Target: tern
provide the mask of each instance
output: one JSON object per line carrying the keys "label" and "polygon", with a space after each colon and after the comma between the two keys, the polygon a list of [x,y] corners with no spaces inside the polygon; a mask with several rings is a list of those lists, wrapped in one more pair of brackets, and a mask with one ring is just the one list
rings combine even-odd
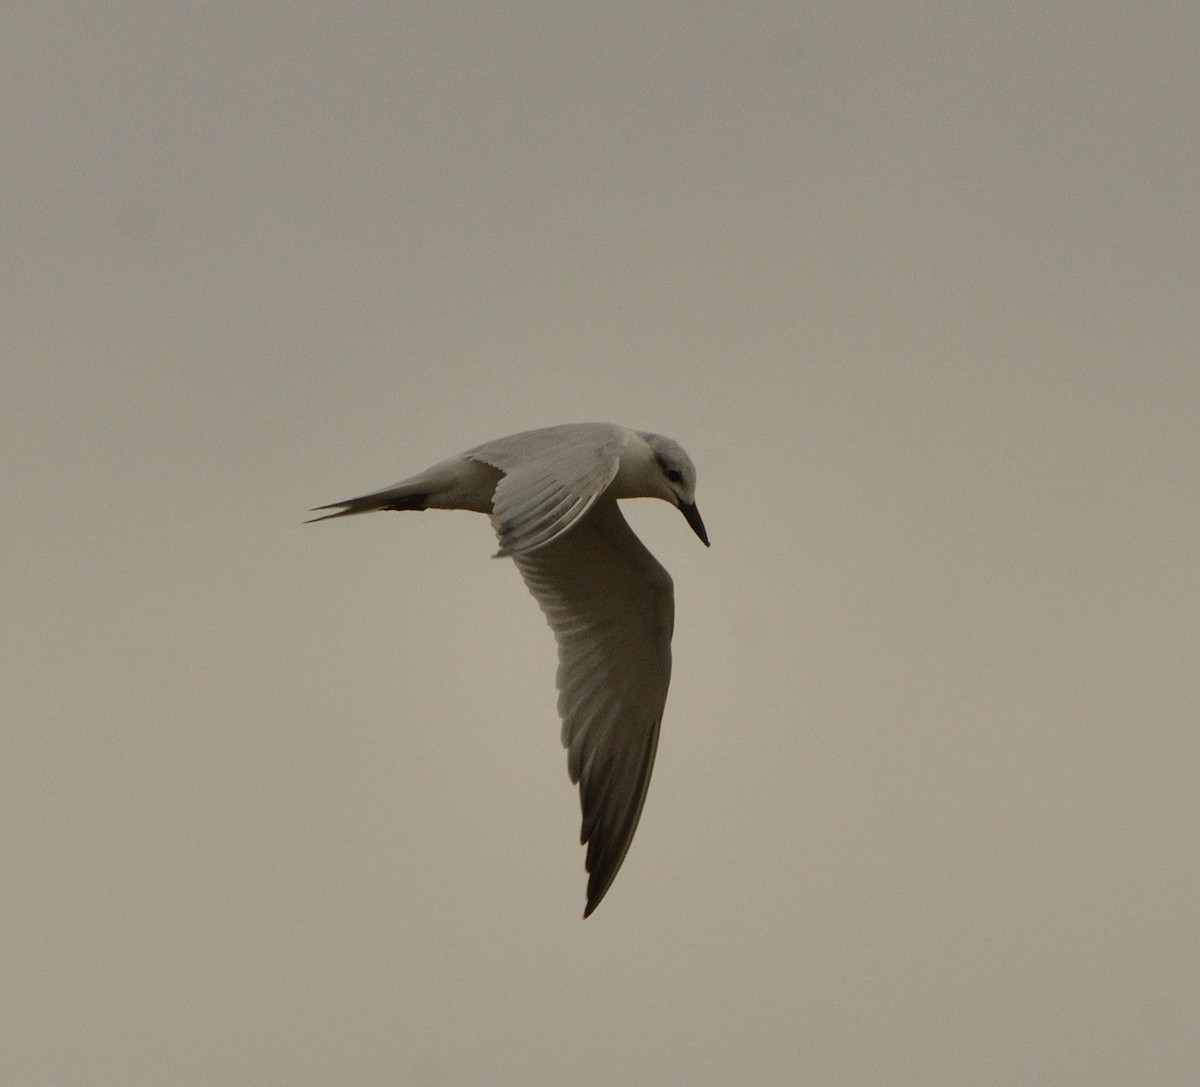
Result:
{"label": "tern", "polygon": [[495,557],[511,557],[544,614],[558,645],[558,707],[571,782],[579,784],[582,813],[581,844],[586,844],[587,902],[583,917],[589,917],[609,889],[629,850],[648,790],[670,678],[674,607],[673,580],[631,529],[618,507],[619,498],[659,498],[677,507],[705,546],[710,542],[695,503],[696,471],[684,449],[670,438],[610,424],[584,422],[532,430],[490,441],[383,490],[316,508],[314,512],[333,510],[313,522],[376,510],[464,509],[488,514],[501,546]]}

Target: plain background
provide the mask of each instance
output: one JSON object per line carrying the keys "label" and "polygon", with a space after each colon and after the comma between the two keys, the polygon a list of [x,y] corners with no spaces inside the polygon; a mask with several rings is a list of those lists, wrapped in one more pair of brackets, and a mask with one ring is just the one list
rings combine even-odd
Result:
{"label": "plain background", "polygon": [[[1199,701],[1200,697],[1200,15],[1195,4],[409,3],[15,3],[1,18],[0,471],[3,475],[2,1035],[0,1080],[11,1085],[447,1084],[1193,1085],[1200,1065]],[[598,418],[670,434],[693,455],[711,551],[662,503],[627,503],[628,516],[677,581],[676,665],[655,778],[637,840],[606,902],[586,923],[577,802],[558,741],[552,637],[481,516],[428,513],[303,526],[307,508],[390,483],[478,442],[528,427]]]}

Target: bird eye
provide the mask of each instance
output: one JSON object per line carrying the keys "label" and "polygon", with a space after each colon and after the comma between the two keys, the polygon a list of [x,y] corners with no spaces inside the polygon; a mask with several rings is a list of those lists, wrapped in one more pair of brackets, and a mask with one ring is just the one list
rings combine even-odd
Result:
{"label": "bird eye", "polygon": [[665,474],[668,480],[673,483],[678,483],[682,482],[682,473],[677,469],[673,468],[665,469]]}

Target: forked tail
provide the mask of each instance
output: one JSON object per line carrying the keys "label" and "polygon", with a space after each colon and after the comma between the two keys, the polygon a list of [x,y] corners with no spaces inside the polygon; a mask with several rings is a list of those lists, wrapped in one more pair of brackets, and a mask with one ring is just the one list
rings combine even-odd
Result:
{"label": "forked tail", "polygon": [[304,523],[311,523],[339,517],[379,510],[389,510],[402,511],[408,510],[421,511],[427,508],[428,493],[411,493],[404,486],[314,508],[313,512],[331,509],[337,511],[315,518],[309,519]]}

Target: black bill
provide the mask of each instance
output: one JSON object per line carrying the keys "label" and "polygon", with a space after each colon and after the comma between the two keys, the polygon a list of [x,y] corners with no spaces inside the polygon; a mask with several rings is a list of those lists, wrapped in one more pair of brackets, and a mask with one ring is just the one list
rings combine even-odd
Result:
{"label": "black bill", "polygon": [[710,546],[706,530],[696,505],[680,502],[679,507],[687,522],[704,544]]}

